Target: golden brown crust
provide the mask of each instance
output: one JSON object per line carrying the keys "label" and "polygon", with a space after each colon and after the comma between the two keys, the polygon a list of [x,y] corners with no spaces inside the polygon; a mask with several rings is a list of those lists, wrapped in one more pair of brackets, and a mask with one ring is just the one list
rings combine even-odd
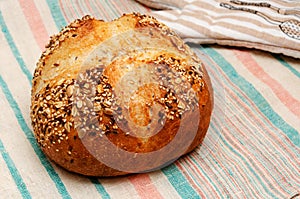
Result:
{"label": "golden brown crust", "polygon": [[[196,56],[173,31],[152,17],[133,13],[125,15],[111,22],[104,22],[88,16],[75,21],[65,28],[57,35],[53,36],[37,64],[33,79],[31,114],[32,124],[36,138],[42,149],[48,157],[58,164],[70,171],[91,176],[113,176],[140,171],[145,171],[158,168],[182,155],[191,151],[202,142],[208,128],[213,104],[213,94],[209,77],[200,60]],[[149,152],[161,152],[155,156],[155,160],[141,157]],[[119,156],[123,156],[116,166],[105,158],[109,156],[114,160]],[[116,151],[110,150],[106,138],[117,148],[121,150]],[[135,169],[127,169],[126,165],[136,164]],[[100,59],[98,54],[102,51],[108,53]],[[123,55],[122,50],[128,54]]]}

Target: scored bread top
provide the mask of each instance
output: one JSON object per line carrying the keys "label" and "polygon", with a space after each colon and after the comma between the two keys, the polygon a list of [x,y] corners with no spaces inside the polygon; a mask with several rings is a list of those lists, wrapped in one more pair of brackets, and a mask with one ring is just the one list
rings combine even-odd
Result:
{"label": "scored bread top", "polygon": [[[117,146],[125,150],[138,154],[158,150],[167,145],[176,135],[181,118],[185,114],[195,116],[199,108],[200,122],[192,119],[186,123],[186,131],[192,131],[192,124],[197,127],[195,136],[191,138],[187,136],[182,141],[187,143],[186,152],[190,151],[202,141],[208,127],[213,101],[210,80],[201,62],[196,56],[173,31],[152,17],[133,13],[124,15],[118,19],[111,22],[106,22],[87,16],[73,22],[62,30],[58,35],[53,36],[37,64],[33,79],[31,114],[32,123],[35,135],[44,152],[57,163],[70,170],[86,175],[118,175],[122,173],[99,162],[95,156],[105,154],[105,150],[99,149],[101,143],[98,139],[105,135]],[[149,162],[140,164],[140,168],[148,170],[154,167]],[[87,140],[98,140],[84,146],[76,138],[80,138],[83,143]],[[86,150],[90,148],[97,148],[97,153],[91,154]],[[86,163],[79,162],[83,155]]]}

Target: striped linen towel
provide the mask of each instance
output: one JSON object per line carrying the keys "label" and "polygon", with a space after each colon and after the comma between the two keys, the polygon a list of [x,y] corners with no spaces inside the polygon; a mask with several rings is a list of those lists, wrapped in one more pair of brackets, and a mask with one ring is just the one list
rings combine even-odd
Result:
{"label": "striped linen towel", "polygon": [[238,46],[254,48],[276,53],[282,53],[293,57],[300,58],[300,1],[273,0],[264,2],[258,0],[254,1],[248,0],[180,0],[137,0],[140,2],[151,7],[158,9],[164,9],[151,13],[156,17],[172,28],[176,30],[185,41],[203,44],[215,43],[223,45]]}
{"label": "striped linen towel", "polygon": [[[215,106],[210,128],[202,146],[173,164],[156,172],[113,178],[90,178],[70,173],[55,165],[45,157],[39,148],[33,136],[29,114],[31,81],[35,65],[50,36],[75,19],[87,14],[106,20],[111,20],[126,12],[157,13],[131,0],[82,1],[42,0],[0,0],[0,7],[0,155],[0,198],[106,198],[129,199],[186,198],[280,198],[298,198],[300,191],[300,90],[300,60],[256,50],[249,50],[211,45],[190,45],[206,65],[213,83],[215,98]],[[180,22],[174,29],[181,30]]]}

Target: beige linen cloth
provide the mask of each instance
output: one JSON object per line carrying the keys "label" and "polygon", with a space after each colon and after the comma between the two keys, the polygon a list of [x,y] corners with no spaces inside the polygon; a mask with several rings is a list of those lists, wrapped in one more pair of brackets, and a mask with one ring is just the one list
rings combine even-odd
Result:
{"label": "beige linen cloth", "polygon": [[254,1],[249,0],[245,1],[229,0],[138,0],[139,2],[152,8],[159,9],[152,12],[151,14],[178,32],[179,35],[187,42],[206,44],[216,43],[221,45],[238,46],[263,50],[275,53],[280,53],[300,59],[300,1],[275,0],[269,1]]}
{"label": "beige linen cloth", "polygon": [[[236,21],[246,17],[269,26],[279,39],[274,39],[280,51],[285,42],[285,53],[294,52],[294,56],[298,55],[299,41],[286,36],[278,27],[267,22],[259,16],[218,6],[220,2],[210,0],[200,2],[207,7],[194,5],[190,2],[179,1],[178,8],[152,11],[133,0],[66,0],[0,0],[0,183],[0,199],[99,199],[189,199],[200,198],[217,199],[221,198],[248,199],[299,199],[300,193],[300,76],[300,60],[250,49],[229,48],[217,45],[191,45],[191,49],[198,55],[210,75],[214,92],[214,110],[209,129],[203,143],[196,150],[167,167],[154,172],[113,178],[90,178],[74,174],[66,171],[47,159],[36,142],[32,130],[30,116],[31,82],[36,63],[51,35],[57,33],[70,22],[87,14],[106,21],[118,18],[124,13],[137,12],[151,14],[161,18],[187,39],[195,39],[198,43],[216,42],[218,34],[231,35],[225,31],[238,32],[234,29],[224,31],[227,18],[237,16]],[[297,19],[297,16],[283,16],[269,8],[237,5],[230,3],[235,6],[259,9],[265,13],[283,18]],[[249,42],[250,36],[235,34],[230,37],[222,37],[226,41],[239,42],[244,41],[249,45],[259,43]],[[272,1],[274,5],[288,8],[295,8],[296,0],[288,4]],[[191,20],[184,19],[190,13],[194,13],[196,17]],[[232,26],[237,29],[245,24],[238,21]],[[176,7],[173,0],[168,4],[155,4]],[[207,10],[209,7],[216,10],[211,13]],[[261,45],[268,47],[264,39]],[[258,32],[264,30],[259,28],[253,30]],[[206,24],[199,26],[199,20]],[[190,26],[186,25],[186,21],[191,22]],[[265,39],[270,39],[266,32]]]}

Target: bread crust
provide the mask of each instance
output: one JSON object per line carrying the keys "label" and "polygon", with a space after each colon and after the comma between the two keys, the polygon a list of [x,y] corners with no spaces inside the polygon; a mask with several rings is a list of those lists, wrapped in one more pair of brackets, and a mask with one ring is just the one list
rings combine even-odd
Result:
{"label": "bread crust", "polygon": [[[111,22],[106,22],[87,16],[73,22],[62,30],[59,34],[52,37],[44,52],[39,60],[33,77],[31,105],[31,118],[35,136],[44,153],[52,160],[69,171],[89,176],[116,176],[131,173],[144,172],[158,169],[168,164],[185,154],[190,152],[202,142],[209,126],[213,103],[213,93],[210,80],[203,64],[189,48],[173,31],[152,17],[134,13],[125,15]],[[132,79],[136,85],[130,88]],[[105,56],[101,57],[105,51]]]}

